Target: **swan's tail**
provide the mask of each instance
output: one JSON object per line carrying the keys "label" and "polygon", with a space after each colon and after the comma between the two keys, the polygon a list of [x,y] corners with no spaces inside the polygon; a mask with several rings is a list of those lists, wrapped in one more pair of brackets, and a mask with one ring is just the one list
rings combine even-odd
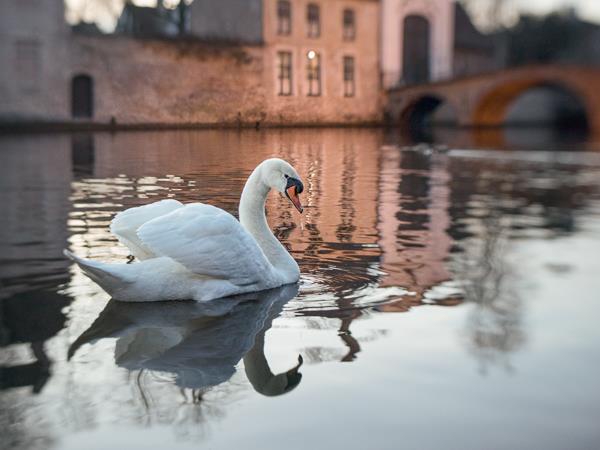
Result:
{"label": "swan's tail", "polygon": [[77,264],[87,276],[103,288],[108,293],[112,296],[129,283],[129,281],[112,269],[109,264],[93,261],[75,256],[73,253],[65,249],[62,253]]}

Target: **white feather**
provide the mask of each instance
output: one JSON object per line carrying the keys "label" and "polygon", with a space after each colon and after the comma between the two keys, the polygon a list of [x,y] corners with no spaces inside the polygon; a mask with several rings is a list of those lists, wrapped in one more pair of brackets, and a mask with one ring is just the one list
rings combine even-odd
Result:
{"label": "white feather", "polygon": [[157,256],[138,239],[137,230],[145,223],[151,220],[169,213],[184,206],[179,201],[172,199],[166,199],[154,203],[138,207],[131,208],[121,212],[115,216],[111,223],[110,228],[111,232],[117,237],[119,241],[129,249],[132,255],[141,260],[148,259]]}
{"label": "white feather", "polygon": [[195,274],[213,278],[226,279],[239,286],[256,285],[261,289],[271,285],[277,274],[254,239],[232,215],[223,210],[210,205],[196,203],[187,205],[167,215],[151,220],[140,227],[137,234],[143,244],[158,256],[166,256],[173,259]]}

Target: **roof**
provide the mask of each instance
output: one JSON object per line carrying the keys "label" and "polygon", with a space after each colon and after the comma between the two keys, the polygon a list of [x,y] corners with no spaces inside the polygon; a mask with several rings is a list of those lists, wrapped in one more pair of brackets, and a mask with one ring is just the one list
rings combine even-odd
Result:
{"label": "roof", "polygon": [[137,35],[138,36],[173,36],[179,33],[177,12],[163,8],[153,7],[143,7],[127,2],[117,23],[116,32],[120,33]]}
{"label": "roof", "polygon": [[484,34],[478,30],[472,22],[466,10],[458,1],[455,5],[455,22],[454,47],[458,49],[468,49],[494,52],[495,47],[494,40],[492,36]]}

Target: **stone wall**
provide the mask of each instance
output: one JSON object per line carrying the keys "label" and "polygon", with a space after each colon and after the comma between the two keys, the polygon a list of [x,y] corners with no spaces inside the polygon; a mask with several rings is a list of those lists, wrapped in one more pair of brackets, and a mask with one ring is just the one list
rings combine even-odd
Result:
{"label": "stone wall", "polygon": [[264,98],[261,82],[262,70],[262,53],[260,47],[246,47],[204,44],[199,42],[187,41],[140,40],[121,37],[78,37],[72,41],[70,73],[64,79],[69,80],[73,75],[83,73],[91,76],[94,81],[95,105],[94,121],[108,122],[113,118],[119,124],[234,124],[241,121],[253,123],[263,118]]}

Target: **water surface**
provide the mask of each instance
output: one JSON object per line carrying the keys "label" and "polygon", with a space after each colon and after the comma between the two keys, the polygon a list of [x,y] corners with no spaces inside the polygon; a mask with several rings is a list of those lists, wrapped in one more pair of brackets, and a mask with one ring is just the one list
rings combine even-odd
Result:
{"label": "water surface", "polygon": [[[3,448],[35,449],[176,448],[517,449],[591,449],[600,446],[600,363],[600,152],[596,143],[558,142],[531,134],[498,140],[497,135],[455,135],[443,130],[438,138],[446,145],[409,145],[399,137],[379,130],[306,130],[156,132],[1,136],[0,142],[0,305],[0,426]],[[300,264],[302,275],[299,285],[207,304],[188,302],[125,305],[114,301],[61,255],[64,247],[86,258],[127,263],[128,251],[107,231],[111,218],[120,210],[165,198],[211,203],[235,214],[245,179],[258,163],[271,155],[288,159],[303,177],[305,213],[300,216],[283,197],[273,193],[267,204],[268,219],[276,234]]]}

